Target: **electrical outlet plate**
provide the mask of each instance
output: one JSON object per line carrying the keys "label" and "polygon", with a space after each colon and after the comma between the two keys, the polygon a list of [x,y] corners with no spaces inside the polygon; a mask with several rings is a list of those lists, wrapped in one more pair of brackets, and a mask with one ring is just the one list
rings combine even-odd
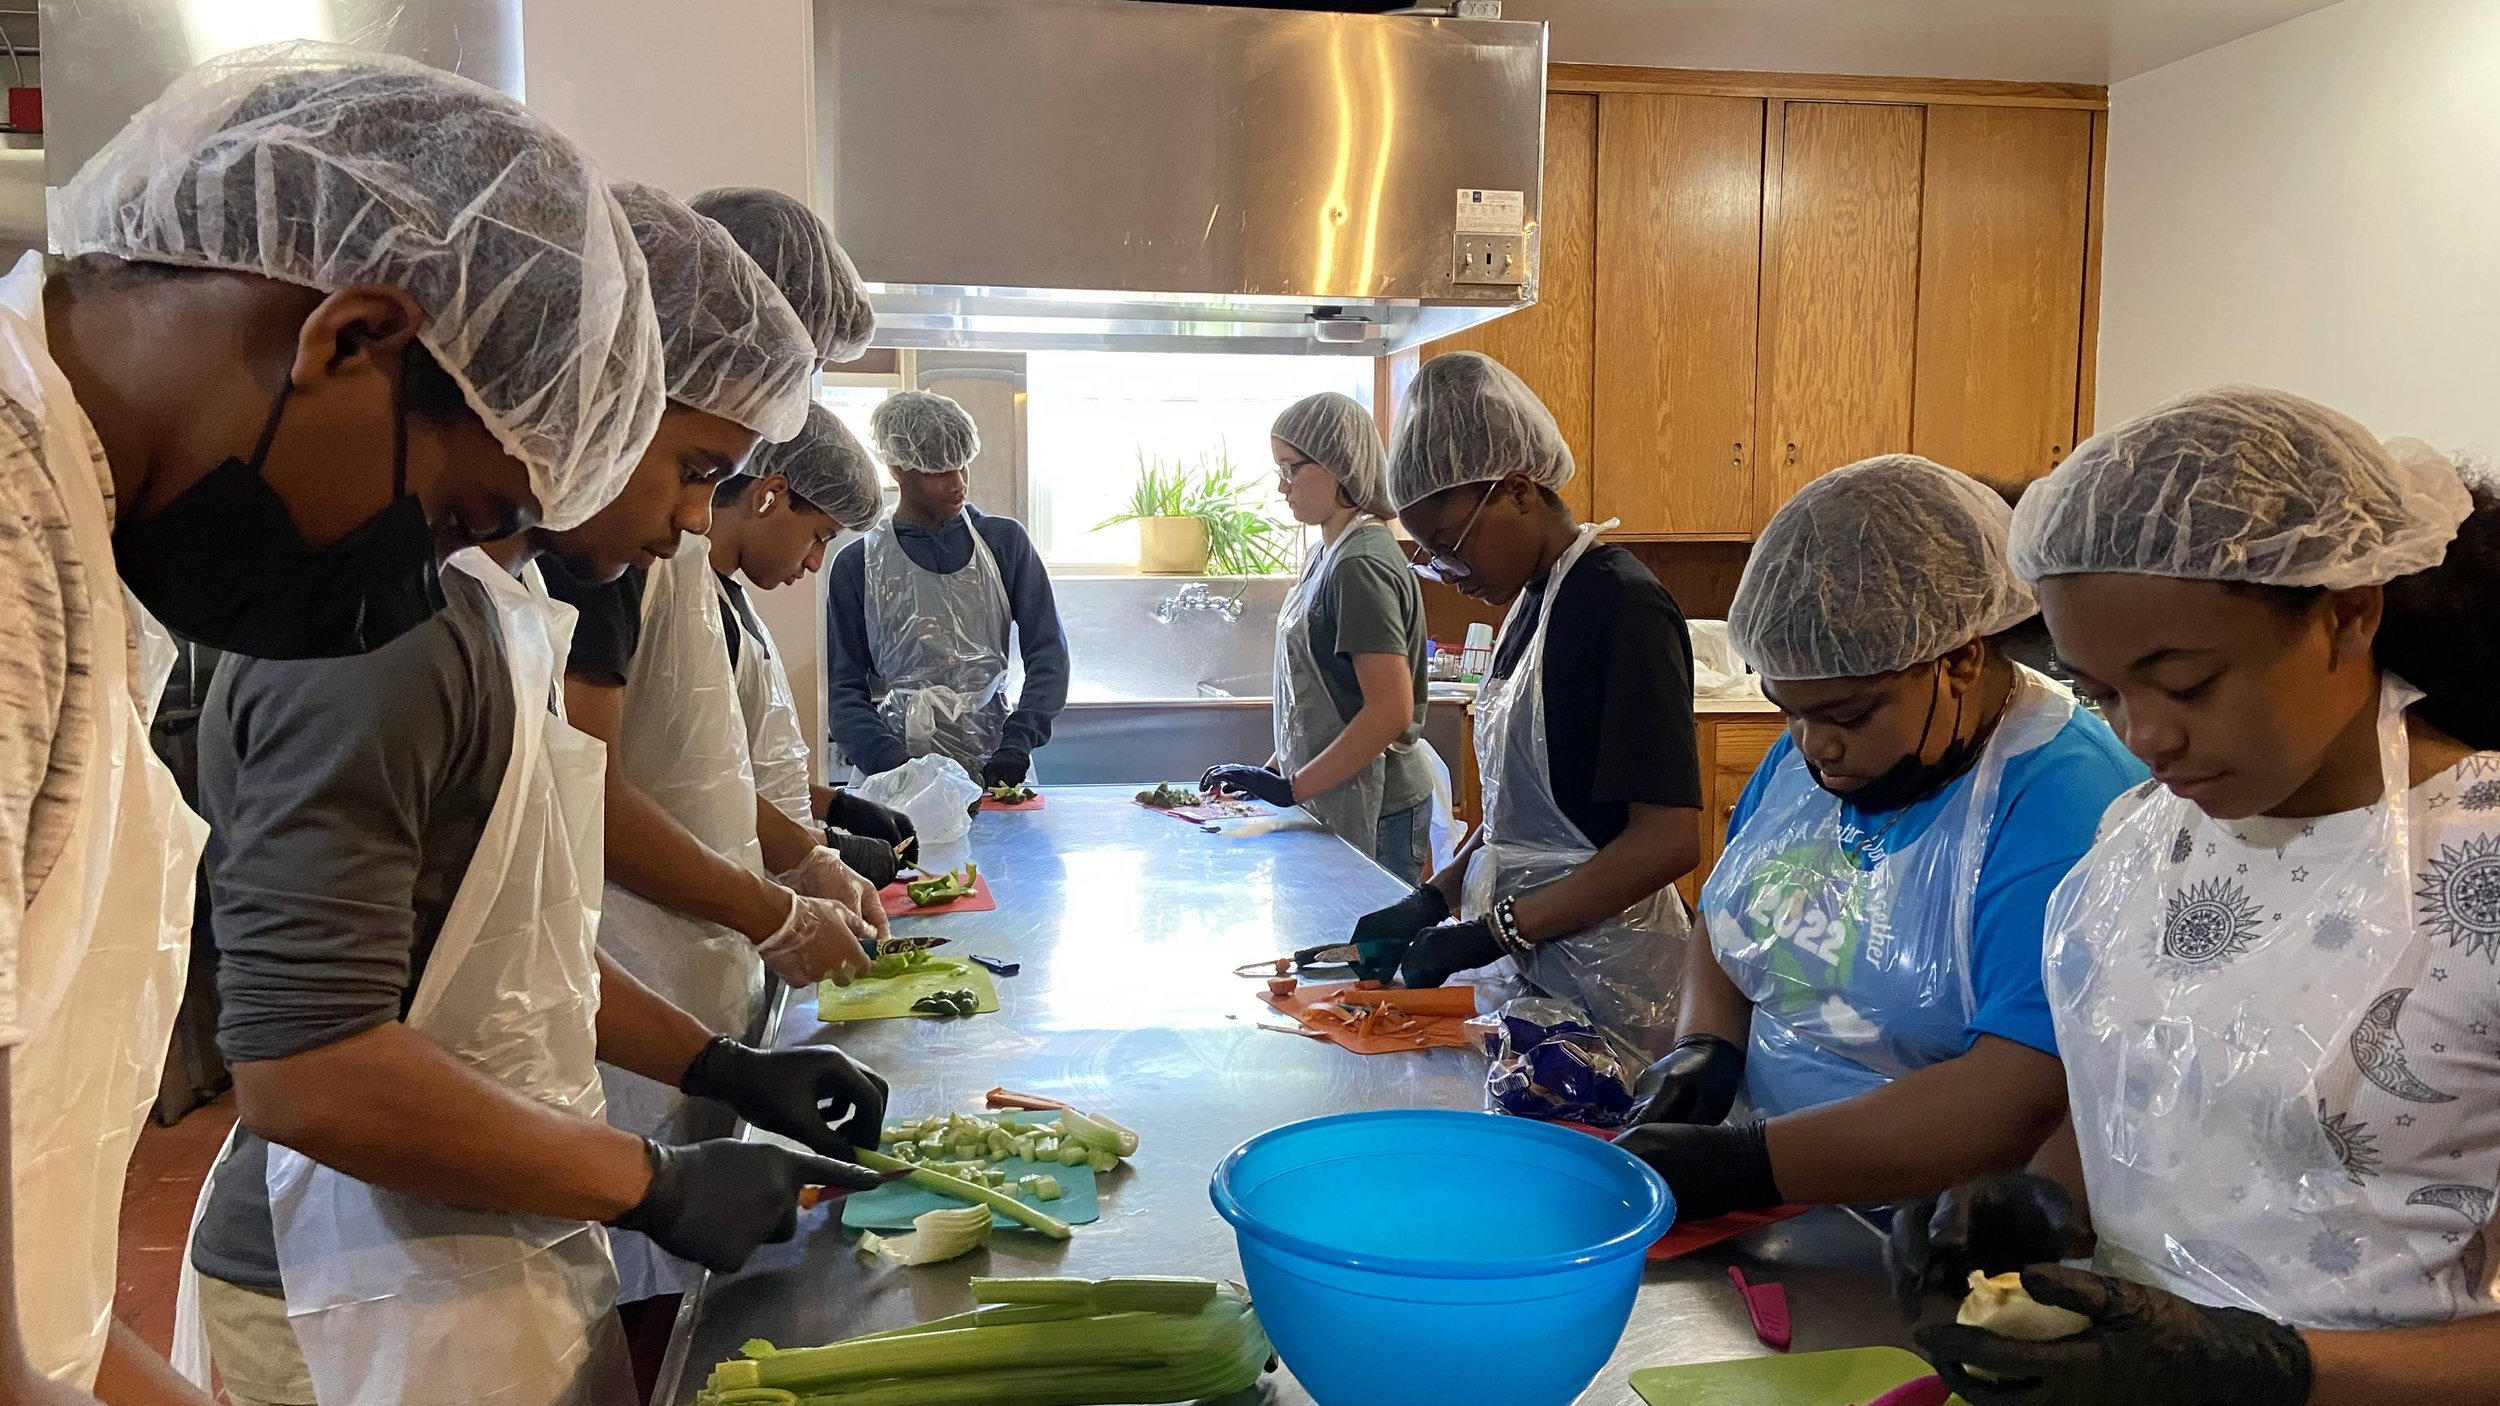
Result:
{"label": "electrical outlet plate", "polygon": [[1463,284],[1522,287],[1526,281],[1525,238],[1522,234],[1461,233],[1455,235],[1454,282]]}

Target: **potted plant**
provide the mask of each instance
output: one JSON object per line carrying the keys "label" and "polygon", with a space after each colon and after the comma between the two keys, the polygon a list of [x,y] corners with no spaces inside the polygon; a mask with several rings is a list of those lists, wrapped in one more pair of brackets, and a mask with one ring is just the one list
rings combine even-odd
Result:
{"label": "potted plant", "polygon": [[1234,468],[1225,449],[1200,458],[1193,468],[1138,451],[1139,473],[1128,508],[1097,525],[1097,530],[1123,522],[1137,522],[1140,535],[1139,569],[1144,574],[1247,576],[1279,571],[1284,566],[1287,528],[1262,509],[1256,476],[1245,476]]}

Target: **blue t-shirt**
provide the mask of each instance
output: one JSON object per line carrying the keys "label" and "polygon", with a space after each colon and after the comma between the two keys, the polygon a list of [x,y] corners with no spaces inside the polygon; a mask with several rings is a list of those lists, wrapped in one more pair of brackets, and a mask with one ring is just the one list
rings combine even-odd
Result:
{"label": "blue t-shirt", "polygon": [[[2057,884],[2091,847],[2102,815],[2111,801],[2149,775],[2101,719],[2081,707],[2049,742],[2006,762],[1974,895],[1971,964],[1974,1010],[1967,1027],[1965,1050],[1981,1035],[1993,1035],[2053,1055],[2057,1047],[2042,984],[2042,948],[2046,905]],[[1961,789],[1974,783],[1976,768],[1935,795],[1912,804],[1905,812],[1869,822],[1844,805],[1841,814],[1865,832],[1882,831],[1890,848],[1901,849],[1919,837]],[[1791,738],[1783,736],[1767,754],[1732,810],[1728,832],[1739,832],[1755,810],[1772,775],[1783,766],[1803,767]]]}

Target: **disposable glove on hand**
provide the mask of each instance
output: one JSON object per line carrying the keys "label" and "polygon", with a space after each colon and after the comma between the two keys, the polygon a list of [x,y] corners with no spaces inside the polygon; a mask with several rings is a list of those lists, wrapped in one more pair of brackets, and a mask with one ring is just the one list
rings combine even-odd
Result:
{"label": "disposable glove on hand", "polygon": [[890,845],[872,837],[857,835],[829,826],[826,832],[827,845],[837,852],[842,862],[873,887],[880,889],[892,883],[901,871],[901,864]]}
{"label": "disposable glove on hand", "polygon": [[1627,1125],[1662,1123],[1720,1124],[1727,1118],[1742,1082],[1745,1054],[1740,1047],[1716,1035],[1691,1035],[1679,1041],[1666,1056],[1652,1063],[1635,1082],[1635,1103],[1627,1119]]}
{"label": "disposable glove on hand", "polygon": [[907,814],[865,799],[846,789],[833,791],[823,809],[822,817],[828,825],[854,835],[882,841],[890,847],[917,837],[913,823]]}
{"label": "disposable glove on hand", "polygon": [[890,924],[879,893],[881,886],[847,864],[839,851],[829,846],[817,846],[795,869],[779,877],[779,882],[808,897],[832,900],[847,908],[866,924],[870,935],[881,942],[890,935]]}
{"label": "disposable glove on hand", "polygon": [[1973,1178],[1935,1197],[1907,1203],[1897,1209],[1886,1244],[1885,1263],[1903,1317],[1915,1320],[1928,1296],[1940,1293],[1960,1298],[1973,1271],[1994,1275],[2016,1272],[2028,1265],[2080,1258],[2090,1251],[2090,1235],[2067,1190],[2055,1181],[2026,1171]]}
{"label": "disposable glove on hand", "polygon": [[880,930],[843,902],[792,892],[792,909],[779,930],[758,945],[758,952],[769,971],[789,985],[804,986],[829,978],[844,986],[866,973],[869,962],[861,941],[875,938]]}
{"label": "disposable glove on hand", "polygon": [[984,789],[1000,786],[1022,786],[1027,780],[1030,770],[1030,754],[1022,748],[1002,747],[992,753],[983,766],[981,779]]}
{"label": "disposable glove on hand", "polygon": [[[1350,940],[1359,953],[1354,968],[1358,979],[1385,982],[1395,974],[1417,934],[1450,916],[1450,905],[1441,892],[1430,884],[1420,884],[1395,905],[1365,915],[1356,924]],[[1315,948],[1296,955],[1305,961],[1319,950]]]}
{"label": "disposable glove on hand", "polygon": [[1280,808],[1295,805],[1293,784],[1290,778],[1268,768],[1228,763],[1212,768],[1202,776],[1200,790],[1211,793],[1220,791],[1250,797]]}
{"label": "disposable glove on hand", "polygon": [[1400,980],[1409,988],[1437,987],[1446,983],[1457,972],[1485,966],[1504,954],[1489,920],[1480,918],[1425,928],[1407,948],[1400,966]]}
{"label": "disposable glove on hand", "polygon": [[715,1036],[692,1061],[679,1082],[684,1094],[724,1102],[755,1127],[792,1139],[825,1156],[849,1162],[858,1146],[877,1147],[889,1095],[886,1079],[832,1045],[760,1051],[724,1036]]}
{"label": "disposable glove on hand", "polygon": [[1735,1211],[1768,1209],[1782,1203],[1773,1171],[1763,1122],[1756,1122],[1709,1125],[1658,1123],[1632,1128],[1616,1137],[1615,1146],[1633,1154],[1662,1175],[1675,1198],[1677,1224],[1706,1220]]}
{"label": "disposable glove on hand", "polygon": [[646,1144],[652,1179],[642,1202],[609,1224],[646,1235],[665,1251],[720,1273],[736,1272],[761,1244],[785,1242],[795,1231],[801,1189],[817,1185],[846,1192],[869,1189],[886,1181],[879,1174],[819,1156],[796,1153],[770,1144],[717,1139],[689,1145]]}
{"label": "disposable glove on hand", "polygon": [[[2297,1329],[2245,1310],[2206,1307],[2152,1287],[2050,1264],[2022,1270],[2023,1287],[2036,1302],[2083,1314],[2093,1325],[2070,1337],[2046,1342],[2015,1341],[1978,1328],[1939,1324],[1919,1331],[1917,1341],[1942,1378],[1971,1406],[2095,1406],[2123,1401],[2131,1406],[2303,1406],[2313,1389],[2311,1353]],[[1973,1376],[1972,1367],[1997,1375],[1995,1382]]]}

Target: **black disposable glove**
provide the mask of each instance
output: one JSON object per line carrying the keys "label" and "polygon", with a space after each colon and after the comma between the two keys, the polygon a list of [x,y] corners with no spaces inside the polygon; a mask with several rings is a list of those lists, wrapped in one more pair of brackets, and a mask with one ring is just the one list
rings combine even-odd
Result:
{"label": "black disposable glove", "polygon": [[1423,929],[1407,948],[1400,966],[1400,980],[1409,988],[1438,987],[1458,972],[1485,966],[1504,954],[1489,920],[1480,918],[1456,923],[1447,923]]}
{"label": "black disposable glove", "polygon": [[870,1189],[887,1180],[879,1174],[827,1158],[798,1153],[770,1144],[717,1139],[689,1145],[645,1144],[653,1176],[642,1202],[609,1224],[646,1235],[667,1252],[721,1273],[738,1271],[758,1246],[788,1240],[795,1231],[801,1189],[817,1185],[847,1192]]}
{"label": "black disposable glove", "polygon": [[828,825],[856,836],[882,841],[890,847],[917,836],[909,815],[866,799],[849,790],[837,790],[828,802],[824,819]]}
{"label": "black disposable glove", "polygon": [[1907,1203],[1897,1209],[1886,1246],[1885,1263],[1903,1317],[1915,1320],[1926,1297],[1935,1293],[1963,1294],[1972,1271],[1993,1275],[2015,1272],[2031,1264],[2079,1258],[2090,1251],[2090,1236],[2066,1188],[2051,1179],[2024,1171],[1983,1177],[1962,1183],[1941,1195]]}
{"label": "black disposable glove", "polygon": [[1706,1220],[1738,1210],[1761,1210],[1780,1205],[1783,1199],[1774,1178],[1764,1123],[1712,1124],[1656,1123],[1633,1128],[1615,1137],[1614,1144],[1659,1172],[1675,1197],[1677,1224]]}
{"label": "black disposable glove", "polygon": [[[1431,884],[1419,885],[1394,905],[1365,915],[1355,926],[1350,941],[1359,954],[1353,968],[1359,980],[1386,981],[1395,974],[1416,934],[1450,916],[1449,900]],[[1306,961],[1321,948],[1312,948],[1296,955]]]}
{"label": "black disposable glove", "polygon": [[829,826],[826,831],[826,843],[842,857],[843,863],[880,890],[892,883],[900,872],[901,864],[890,844],[872,837],[855,834]]}
{"label": "black disposable glove", "polygon": [[1666,1056],[1650,1064],[1635,1083],[1635,1101],[1626,1124],[1668,1123],[1717,1124],[1727,1119],[1742,1081],[1745,1051],[1719,1036],[1702,1034],[1682,1038]]}
{"label": "black disposable glove", "polygon": [[[2205,1307],[2153,1287],[2052,1265],[2037,1265],[2022,1271],[2023,1285],[2033,1300],[2086,1315],[2093,1325],[2074,1336],[2049,1342],[2014,1341],[1976,1328],[1937,1324],[1916,1334],[1920,1347],[1944,1379],[1970,1406],[2094,1406],[2121,1401],[2131,1406],[2303,1406],[2312,1391],[2312,1357],[2297,1329],[2246,1310]],[[2001,1381],[1974,1378],[1969,1367],[1994,1373]]]}
{"label": "black disposable glove", "polygon": [[751,1125],[798,1142],[825,1156],[850,1161],[857,1146],[878,1146],[888,1099],[887,1080],[833,1046],[819,1045],[767,1051],[751,1048],[724,1036],[715,1036],[690,1064],[679,1085],[686,1095],[726,1103]]}
{"label": "black disposable glove", "polygon": [[1249,796],[1279,808],[1295,805],[1291,778],[1266,768],[1229,763],[1212,768],[1203,775],[1200,790],[1211,793],[1220,791]]}
{"label": "black disposable glove", "polygon": [[983,766],[981,779],[984,789],[1001,786],[1017,787],[1024,784],[1030,772],[1030,754],[1025,749],[1002,746],[991,754]]}

